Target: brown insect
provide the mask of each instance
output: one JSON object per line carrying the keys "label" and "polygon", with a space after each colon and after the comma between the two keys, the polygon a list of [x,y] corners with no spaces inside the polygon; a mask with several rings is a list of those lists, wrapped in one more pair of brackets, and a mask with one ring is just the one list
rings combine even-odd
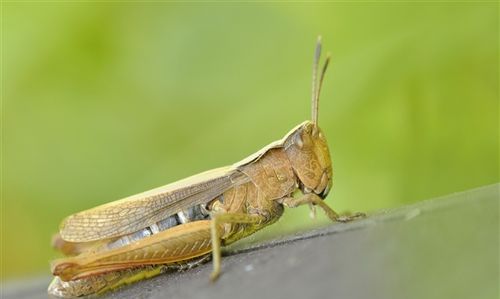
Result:
{"label": "brown insect", "polygon": [[201,173],[168,185],[71,215],[62,222],[59,233],[53,240],[54,246],[67,256],[52,262],[52,272],[55,277],[48,289],[49,294],[61,297],[73,297],[99,293],[170,270],[190,268],[212,257],[214,267],[210,279],[215,280],[220,274],[221,247],[243,238],[277,221],[281,216],[285,207],[291,208],[306,204],[320,207],[332,221],[348,221],[363,215],[340,216],[323,201],[332,187],[332,165],[326,139],[318,124],[318,100],[324,76],[330,57],[326,58],[319,80],[317,75],[322,41],[318,38],[313,65],[312,120],[303,122],[294,128],[280,140],[273,142],[254,154],[235,164]]}

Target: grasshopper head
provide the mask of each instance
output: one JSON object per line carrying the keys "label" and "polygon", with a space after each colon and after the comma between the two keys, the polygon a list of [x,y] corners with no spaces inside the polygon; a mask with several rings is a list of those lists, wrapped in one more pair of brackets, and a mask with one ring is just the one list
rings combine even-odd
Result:
{"label": "grasshopper head", "polygon": [[285,145],[285,150],[299,181],[300,190],[304,193],[315,193],[324,199],[328,194],[332,186],[332,179],[333,173],[332,168],[332,164],[326,139],[320,128],[311,121],[306,121],[300,125],[288,135]]}
{"label": "grasshopper head", "polygon": [[317,43],[314,55],[312,83],[312,95],[311,102],[312,120],[303,123],[295,128],[286,136],[285,147],[286,152],[299,181],[300,189],[304,194],[313,192],[324,199],[328,194],[332,186],[332,164],[326,139],[318,124],[318,106],[320,93],[324,76],[330,60],[329,53],[324,63],[318,82],[318,70],[319,60],[321,53],[321,37],[318,37]]}

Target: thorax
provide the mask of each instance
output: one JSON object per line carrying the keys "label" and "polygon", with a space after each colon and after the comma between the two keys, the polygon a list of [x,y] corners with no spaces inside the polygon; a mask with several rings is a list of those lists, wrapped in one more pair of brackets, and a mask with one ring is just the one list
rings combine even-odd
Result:
{"label": "thorax", "polygon": [[266,220],[262,223],[250,225],[234,224],[226,224],[223,239],[226,245],[251,234],[279,219],[283,212],[283,206],[276,200],[278,199],[289,196],[294,192],[298,185],[297,180],[287,156],[281,148],[270,149],[257,160],[248,164],[238,167],[238,170],[242,172],[250,178],[250,182],[234,187],[226,191],[213,204],[211,208],[212,212],[217,213],[233,213],[256,214],[264,216]]}

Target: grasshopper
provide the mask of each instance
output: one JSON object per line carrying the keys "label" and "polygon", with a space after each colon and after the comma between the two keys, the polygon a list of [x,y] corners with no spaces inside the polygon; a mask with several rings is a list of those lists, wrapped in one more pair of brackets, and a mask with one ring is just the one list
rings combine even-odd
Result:
{"label": "grasshopper", "polygon": [[252,234],[278,220],[286,207],[293,208],[302,205],[319,206],[332,221],[348,221],[364,215],[360,213],[349,216],[340,216],[323,201],[332,188],[332,164],[326,138],[318,124],[318,101],[324,76],[331,56],[326,58],[318,80],[318,69],[321,50],[321,38],[318,39],[314,55],[312,89],[312,120],[303,122],[294,128],[280,140],[273,142],[243,160],[232,165],[207,171],[167,185],[71,215],[62,221],[59,233],[53,238],[53,246],[67,256],[52,261],[51,268],[54,278],[48,289],[50,295],[67,298],[100,293],[171,270],[180,270],[196,266],[212,257],[213,263],[212,280],[216,280],[221,271],[221,246],[225,246]]}

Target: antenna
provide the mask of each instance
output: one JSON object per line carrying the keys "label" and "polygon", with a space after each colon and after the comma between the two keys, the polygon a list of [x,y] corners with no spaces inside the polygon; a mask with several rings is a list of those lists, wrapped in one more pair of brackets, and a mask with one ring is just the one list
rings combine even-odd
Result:
{"label": "antenna", "polygon": [[[323,81],[330,59],[331,55],[330,53],[327,53],[327,56],[323,66],[321,74],[317,91],[316,100],[316,117],[318,116],[319,102],[319,98]],[[317,123],[317,118],[315,122]]]}
{"label": "antenna", "polygon": [[318,36],[314,57],[313,63],[312,86],[312,99],[311,97],[312,105],[312,120],[315,125],[317,125],[318,119],[318,84],[317,79],[319,60],[321,53],[321,36]]}
{"label": "antenna", "polygon": [[330,53],[328,53],[320,75],[319,82],[317,77],[318,75],[318,69],[319,61],[321,53],[321,36],[318,36],[313,65],[312,88],[312,122],[317,126],[318,122],[319,98],[324,77],[331,57]]}

